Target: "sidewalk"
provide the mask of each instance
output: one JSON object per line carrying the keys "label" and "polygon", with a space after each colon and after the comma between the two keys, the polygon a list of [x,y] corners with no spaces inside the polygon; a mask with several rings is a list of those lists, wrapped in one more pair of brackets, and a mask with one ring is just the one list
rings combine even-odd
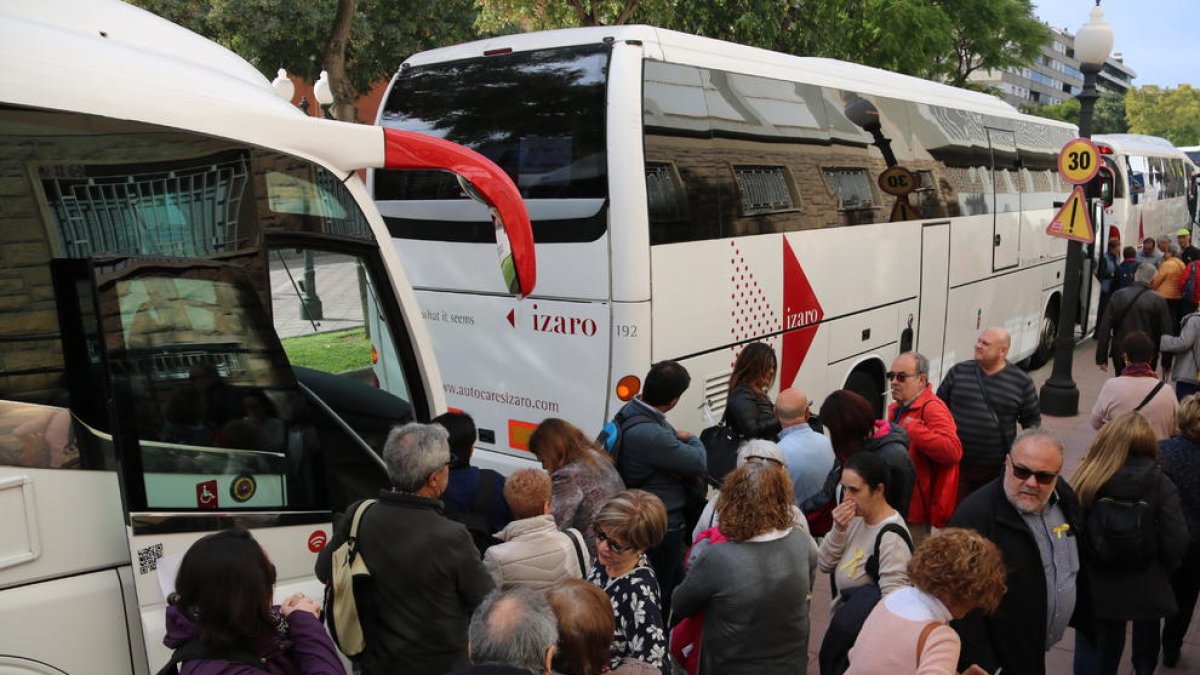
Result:
{"label": "sidewalk", "polygon": [[[1073,417],[1043,417],[1043,427],[1054,432],[1064,443],[1066,451],[1063,475],[1070,476],[1080,462],[1096,432],[1090,427],[1089,416],[1091,407],[1109,374],[1099,370],[1094,364],[1095,341],[1087,340],[1076,348],[1072,376],[1080,393],[1079,414]],[[808,675],[818,675],[817,654],[828,623],[828,609],[830,602],[828,575],[818,574],[812,600]],[[1200,629],[1196,628],[1200,621],[1193,621],[1183,647],[1180,663],[1175,669],[1157,668],[1159,673],[1200,674]],[[1047,675],[1071,675],[1074,647],[1074,631],[1069,629],[1061,642],[1047,653]],[[1042,384],[1051,376],[1052,364],[1030,373],[1040,391]],[[1119,673],[1131,672],[1128,640]]]}

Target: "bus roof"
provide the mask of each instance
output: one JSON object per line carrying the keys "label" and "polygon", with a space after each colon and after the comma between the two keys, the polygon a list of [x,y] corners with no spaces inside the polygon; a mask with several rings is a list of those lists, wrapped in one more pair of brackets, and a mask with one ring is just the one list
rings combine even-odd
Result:
{"label": "bus roof", "polygon": [[1150,156],[1165,156],[1187,158],[1182,149],[1176,147],[1168,140],[1164,138],[1139,134],[1096,134],[1091,137],[1094,142],[1107,146],[1117,153],[1122,154],[1136,154]]}
{"label": "bus roof", "polygon": [[384,159],[383,131],[378,127],[309,118],[296,107],[278,97],[267,79],[242,58],[192,32],[118,0],[56,0],[52,2],[6,3],[0,11],[0,63],[0,103],[55,110],[79,110],[78,91],[88,91],[87,113],[181,128],[267,147],[311,159],[343,173],[370,166],[381,166]]}
{"label": "bus roof", "polygon": [[767,50],[645,25],[576,28],[501,36],[417,53],[404,62],[413,66],[478,57],[494,50],[528,51],[548,48],[613,41],[642,43],[649,58],[798,81],[812,84],[957,108],[1009,118],[1022,118],[1053,126],[1072,127],[1066,123],[1025,115],[999,97],[866,66],[826,58],[793,56]]}

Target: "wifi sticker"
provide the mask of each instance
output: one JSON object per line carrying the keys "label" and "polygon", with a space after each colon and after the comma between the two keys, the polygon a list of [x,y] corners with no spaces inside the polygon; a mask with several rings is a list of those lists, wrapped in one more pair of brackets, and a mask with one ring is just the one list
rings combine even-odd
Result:
{"label": "wifi sticker", "polygon": [[307,544],[310,551],[314,553],[319,553],[325,546],[327,542],[327,534],[322,530],[317,530],[309,536]]}

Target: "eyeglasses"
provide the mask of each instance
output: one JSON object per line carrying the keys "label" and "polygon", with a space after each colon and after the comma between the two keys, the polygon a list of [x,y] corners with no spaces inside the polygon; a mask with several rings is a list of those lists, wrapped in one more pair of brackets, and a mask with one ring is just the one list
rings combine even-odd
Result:
{"label": "eyeglasses", "polygon": [[746,455],[746,461],[751,461],[756,463],[754,464],[762,464],[762,462],[767,461],[776,466],[784,466],[784,463],[774,458],[765,458],[761,455]]}
{"label": "eyeglasses", "polygon": [[594,528],[594,532],[597,542],[603,542],[607,544],[610,551],[615,555],[619,555],[631,549],[632,547],[628,545],[622,545],[618,543],[608,535],[603,532],[599,527]]}
{"label": "eyeglasses", "polygon": [[909,379],[919,377],[923,373],[915,372],[894,372],[890,371],[885,373],[885,376],[889,381],[894,380],[903,383]]}
{"label": "eyeglasses", "polygon": [[1012,468],[1013,476],[1018,480],[1023,481],[1027,481],[1031,476],[1035,478],[1037,483],[1041,485],[1051,485],[1057,478],[1059,474],[1051,472],[1034,471],[1027,467],[1018,464],[1010,458],[1009,462]]}

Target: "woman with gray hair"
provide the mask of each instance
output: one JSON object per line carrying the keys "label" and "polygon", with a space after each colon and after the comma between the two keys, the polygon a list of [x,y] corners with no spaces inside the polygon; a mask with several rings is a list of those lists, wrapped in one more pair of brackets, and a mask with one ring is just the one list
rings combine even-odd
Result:
{"label": "woman with gray hair", "polygon": [[1171,333],[1178,333],[1182,304],[1182,287],[1181,280],[1186,270],[1186,266],[1180,257],[1182,251],[1178,245],[1173,243],[1168,246],[1157,272],[1150,284],[1151,289],[1160,294],[1166,301],[1171,313],[1173,329]]}

